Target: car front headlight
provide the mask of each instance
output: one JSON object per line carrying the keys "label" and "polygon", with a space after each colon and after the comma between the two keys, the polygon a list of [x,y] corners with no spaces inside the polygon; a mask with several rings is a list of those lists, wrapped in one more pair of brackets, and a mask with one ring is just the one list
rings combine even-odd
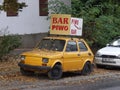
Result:
{"label": "car front headlight", "polygon": [[42,61],[44,63],[48,63],[49,61],[49,59],[47,58],[43,58]]}
{"label": "car front headlight", "polygon": [[101,57],[103,55],[99,52],[97,52],[95,56],[97,57]]}
{"label": "car front headlight", "polygon": [[120,54],[116,57],[120,58]]}
{"label": "car front headlight", "polygon": [[25,60],[25,56],[23,55],[21,55],[20,59],[23,60]]}

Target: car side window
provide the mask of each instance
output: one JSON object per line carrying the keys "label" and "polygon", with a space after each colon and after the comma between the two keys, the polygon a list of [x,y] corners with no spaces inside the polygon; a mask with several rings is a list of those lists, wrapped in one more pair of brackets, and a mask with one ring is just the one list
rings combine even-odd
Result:
{"label": "car side window", "polygon": [[77,43],[74,41],[68,41],[66,48],[66,52],[73,52],[78,51],[77,47]]}
{"label": "car side window", "polygon": [[78,43],[79,45],[80,51],[87,51],[88,50],[86,46],[83,42],[79,41]]}
{"label": "car side window", "polygon": [[114,46],[120,46],[120,39],[119,39],[115,41],[113,43]]}

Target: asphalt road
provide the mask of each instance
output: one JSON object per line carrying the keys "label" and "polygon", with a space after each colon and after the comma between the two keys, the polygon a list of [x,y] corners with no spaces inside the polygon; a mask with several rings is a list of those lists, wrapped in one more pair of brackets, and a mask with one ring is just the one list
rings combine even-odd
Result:
{"label": "asphalt road", "polygon": [[83,84],[79,84],[77,83],[73,85],[62,85],[54,86],[54,85],[43,87],[39,87],[39,86],[34,88],[22,89],[23,90],[120,90],[120,76],[116,77],[118,76],[114,77],[111,78],[111,77],[104,79],[98,80],[94,82],[84,82]]}

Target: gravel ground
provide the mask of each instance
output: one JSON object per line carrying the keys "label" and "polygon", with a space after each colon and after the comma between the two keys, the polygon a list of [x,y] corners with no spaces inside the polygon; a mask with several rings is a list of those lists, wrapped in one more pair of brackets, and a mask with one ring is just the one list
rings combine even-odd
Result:
{"label": "gravel ground", "polygon": [[50,79],[46,76],[48,75],[43,74],[39,75],[41,74],[36,74],[32,76],[24,76],[20,74],[19,67],[17,65],[18,61],[14,61],[12,62],[4,62],[0,63],[0,90],[27,90],[31,89],[31,90],[35,88],[38,88],[42,90],[44,89],[51,88],[51,90],[56,87],[64,86],[81,85],[88,83],[94,83],[99,80],[103,80],[107,78],[120,78],[120,73],[119,69],[115,70],[117,69],[111,69],[113,70],[107,69],[100,69],[94,68],[94,70],[90,75],[84,76],[83,76],[78,73],[64,73],[63,77],[59,80],[48,80]]}

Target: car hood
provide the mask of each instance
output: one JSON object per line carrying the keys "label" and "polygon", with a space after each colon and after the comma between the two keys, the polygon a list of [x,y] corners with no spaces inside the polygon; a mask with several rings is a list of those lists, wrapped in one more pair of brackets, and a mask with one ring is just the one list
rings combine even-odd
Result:
{"label": "car hood", "polygon": [[108,46],[110,47],[105,47],[97,51],[101,54],[104,55],[113,55],[117,56],[120,55],[120,47],[114,47]]}
{"label": "car hood", "polygon": [[34,50],[22,53],[21,55],[23,55],[33,57],[39,57],[52,58],[61,58],[63,54],[62,53],[62,52],[55,51],[43,50],[37,49],[39,50]]}

